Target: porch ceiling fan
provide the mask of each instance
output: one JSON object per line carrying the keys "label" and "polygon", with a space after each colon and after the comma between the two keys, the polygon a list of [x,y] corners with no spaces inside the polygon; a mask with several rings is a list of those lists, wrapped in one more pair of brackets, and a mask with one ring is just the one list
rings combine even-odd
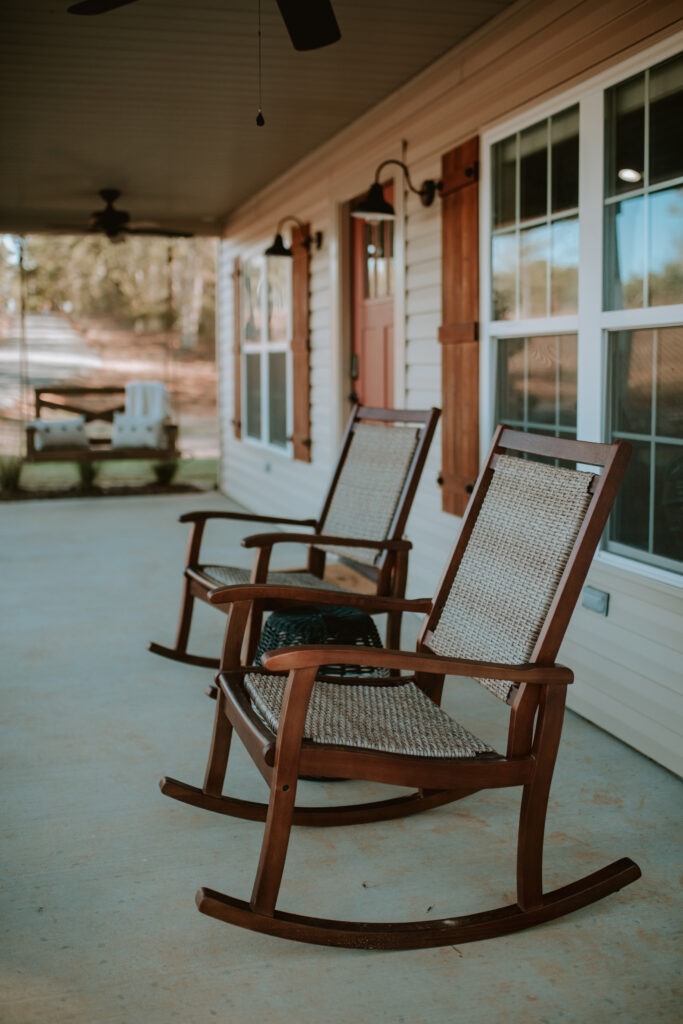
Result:
{"label": "porch ceiling fan", "polygon": [[[192,237],[192,233],[165,230],[152,226],[130,226],[130,212],[115,208],[114,204],[121,194],[118,189],[107,188],[100,190],[99,194],[105,203],[105,208],[93,211],[90,216],[88,231],[93,232],[101,232],[114,242],[122,241],[125,235],[137,235],[158,236],[170,238],[185,238]],[[60,230],[83,231],[83,225],[74,226],[60,225]]]}
{"label": "porch ceiling fan", "polygon": [[[330,0],[276,0],[294,48],[298,50],[308,50],[320,48],[335,42],[342,37]],[[69,13],[80,15],[93,15],[102,14],[137,1],[138,0],[81,0],[67,8]]]}

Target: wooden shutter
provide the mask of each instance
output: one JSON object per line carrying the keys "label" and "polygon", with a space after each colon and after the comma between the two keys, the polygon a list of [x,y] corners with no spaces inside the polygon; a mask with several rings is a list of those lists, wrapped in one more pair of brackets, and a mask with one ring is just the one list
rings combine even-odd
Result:
{"label": "wooden shutter", "polygon": [[458,515],[463,515],[478,474],[479,456],[478,396],[479,390],[478,351],[479,262],[478,229],[478,137],[474,137],[442,156],[442,324],[439,331],[442,356],[442,510]]}
{"label": "wooden shutter", "polygon": [[239,259],[235,259],[233,270],[233,363],[233,422],[234,436],[239,439],[242,435],[241,424],[241,304],[241,275]]}
{"label": "wooden shutter", "polygon": [[292,437],[294,459],[311,462],[310,413],[310,359],[309,312],[310,243],[305,244],[310,237],[310,225],[305,224],[300,228],[295,226],[292,233],[293,266],[292,271],[292,357],[293,433]]}

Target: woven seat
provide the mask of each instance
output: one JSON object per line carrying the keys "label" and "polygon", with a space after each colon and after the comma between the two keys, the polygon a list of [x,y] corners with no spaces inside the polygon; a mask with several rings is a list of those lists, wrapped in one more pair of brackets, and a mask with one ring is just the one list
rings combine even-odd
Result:
{"label": "woven seat", "polygon": [[[493,748],[475,736],[436,705],[411,681],[399,686],[362,686],[315,682],[306,717],[303,738],[313,742],[369,749],[388,753],[431,758],[480,758],[495,759],[499,757]],[[254,672],[245,677],[245,687],[258,714],[273,732],[277,732],[287,677]]]}
{"label": "woven seat", "polygon": [[[192,512],[181,516],[179,520],[193,523],[185,569],[180,615],[173,648],[152,642],[148,648],[159,655],[199,666],[218,668],[218,657],[189,654],[188,647],[194,602],[197,598],[210,604],[210,593],[218,587],[241,585],[251,581],[290,588],[343,591],[335,584],[324,580],[325,559],[330,553],[359,564],[374,583],[376,594],[402,596],[405,591],[409,545],[402,537],[439,416],[439,410],[395,410],[355,406],[350,417],[338,460],[319,519],[300,519],[246,513],[214,512]],[[297,527],[300,532],[259,534],[243,539],[242,546],[255,548],[254,572],[226,564],[201,564],[200,549],[206,522],[215,519],[230,519]],[[268,571],[273,546],[282,543],[306,544],[307,551],[305,571]],[[252,609],[244,645],[244,658],[253,662],[264,612],[273,609],[260,603]],[[386,638],[387,646],[399,646],[401,613],[394,610],[387,615]],[[312,528],[311,534],[303,532],[303,528]]]}
{"label": "woven seat", "polygon": [[[305,571],[280,571],[276,570],[268,573],[266,582],[275,585],[299,587],[312,587],[338,591],[343,589],[332,582],[320,579]],[[251,574],[250,570],[230,566],[216,565],[199,566],[199,571],[209,580],[220,586],[241,585],[250,582]]]}
{"label": "woven seat", "polygon": [[[231,924],[290,939],[358,948],[407,949],[461,943],[505,934],[548,921],[596,901],[639,878],[640,869],[626,857],[548,893],[543,884],[544,829],[551,783],[560,740],[567,687],[574,676],[555,660],[626,467],[630,448],[621,441],[608,445],[531,435],[499,426],[473,494],[452,553],[433,600],[416,602],[375,596],[346,595],[348,605],[372,614],[397,604],[404,610],[427,611],[415,651],[316,643],[265,652],[260,667],[240,665],[240,644],[252,607],[268,600],[270,585],[243,585],[213,593],[216,603],[230,600],[213,733],[204,784],[201,789],[170,779],[162,780],[162,792],[179,800],[217,812],[266,823],[250,902],[203,887],[195,896],[200,912]],[[276,907],[293,825],[364,825],[418,813],[468,797],[483,789],[521,788],[517,849],[516,902],[484,912],[418,921],[346,921],[301,915]],[[506,752],[501,755],[441,709],[442,692],[447,676],[463,687],[474,679],[509,706]],[[364,780],[410,789],[409,793],[367,803],[313,807],[297,803],[298,781],[312,777]],[[270,788],[267,806],[222,793],[233,731],[239,736]],[[335,679],[320,669],[326,663],[390,670],[391,678]],[[428,888],[434,850],[427,834],[418,872]],[[602,472],[568,471],[548,459],[602,468]],[[319,591],[316,604],[343,604],[343,595]],[[433,889],[425,901],[443,896]],[[461,831],[463,816],[452,823]]]}

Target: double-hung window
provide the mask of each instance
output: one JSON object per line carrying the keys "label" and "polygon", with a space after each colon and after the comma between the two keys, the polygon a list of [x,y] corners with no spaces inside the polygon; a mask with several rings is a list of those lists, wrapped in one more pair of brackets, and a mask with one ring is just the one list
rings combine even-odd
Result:
{"label": "double-hung window", "polygon": [[683,129],[683,53],[662,53],[661,46],[655,59],[628,64],[628,73],[613,71],[509,127],[485,136],[482,222],[488,227],[483,255],[482,365],[487,368],[481,396],[488,430],[499,419],[524,430],[595,440],[628,439],[634,451],[603,543],[615,555],[683,573]]}
{"label": "double-hung window", "polygon": [[241,334],[244,428],[246,438],[285,450],[289,448],[291,405],[290,396],[290,355],[292,335],[292,259],[254,255],[243,260],[241,279]]}

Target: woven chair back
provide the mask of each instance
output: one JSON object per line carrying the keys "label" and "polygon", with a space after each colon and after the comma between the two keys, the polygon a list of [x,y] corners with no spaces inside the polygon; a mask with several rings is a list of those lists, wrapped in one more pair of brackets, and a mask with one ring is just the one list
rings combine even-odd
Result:
{"label": "woven chair back", "polygon": [[[357,422],[354,426],[351,442],[326,515],[320,530],[327,535],[380,540],[389,539],[396,512],[413,462],[421,432],[414,424],[393,424]],[[382,556],[377,550],[326,546],[324,550],[349,557],[365,564],[374,565]]]}
{"label": "woven chair back", "polygon": [[[501,455],[438,621],[429,640],[429,647],[440,655],[514,664],[529,662],[592,499],[589,489],[594,473],[565,469],[509,455]],[[501,700],[508,700],[514,684],[505,681],[478,680]]]}

